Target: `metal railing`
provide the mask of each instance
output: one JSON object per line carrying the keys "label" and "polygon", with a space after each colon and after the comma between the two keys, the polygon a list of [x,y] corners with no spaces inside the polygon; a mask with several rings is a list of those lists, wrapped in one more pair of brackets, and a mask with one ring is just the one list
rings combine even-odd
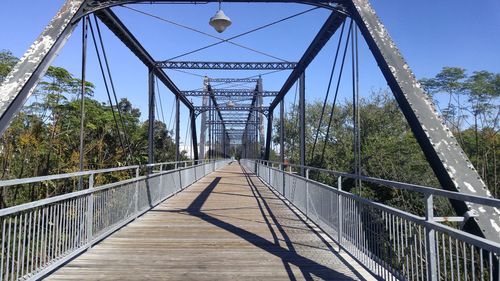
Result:
{"label": "metal railing", "polygon": [[[207,161],[201,160],[197,162],[191,161],[162,163],[140,166],[132,166],[23,179],[0,181],[0,188],[15,188],[19,185],[72,178],[86,177],[88,184],[87,189],[7,208],[0,210],[1,245],[0,280],[28,280],[42,277],[136,218],[167,198],[182,190],[208,174],[227,164],[230,160]],[[119,171],[134,171],[136,177],[99,186],[94,186],[94,178],[98,175]],[[143,169],[150,170],[144,175],[140,175]]]}
{"label": "metal railing", "polygon": [[[500,200],[496,199],[461,194],[438,189],[343,173],[306,166],[288,165],[289,169],[285,171],[285,165],[275,162],[256,160],[242,160],[241,163],[249,170],[255,173],[328,234],[339,244],[339,250],[343,249],[355,258],[368,269],[385,280],[500,280],[498,271],[500,267],[500,244],[474,235],[442,223],[446,219],[434,217],[434,197],[438,196],[472,203],[500,208]],[[352,179],[373,184],[420,193],[424,198],[426,215],[423,217],[372,201],[342,190],[344,179]],[[309,179],[310,171],[324,174],[337,179],[337,188]],[[305,177],[292,173],[292,167],[304,172]],[[449,219],[460,221],[459,217]]]}

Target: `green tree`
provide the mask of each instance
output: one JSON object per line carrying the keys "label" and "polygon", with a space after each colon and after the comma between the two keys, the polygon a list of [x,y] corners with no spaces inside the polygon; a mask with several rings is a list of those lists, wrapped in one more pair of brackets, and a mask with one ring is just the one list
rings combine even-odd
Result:
{"label": "green tree", "polygon": [[15,65],[18,61],[17,57],[13,56],[13,54],[9,51],[5,50],[1,50],[0,53],[0,84],[3,82],[11,70]]}

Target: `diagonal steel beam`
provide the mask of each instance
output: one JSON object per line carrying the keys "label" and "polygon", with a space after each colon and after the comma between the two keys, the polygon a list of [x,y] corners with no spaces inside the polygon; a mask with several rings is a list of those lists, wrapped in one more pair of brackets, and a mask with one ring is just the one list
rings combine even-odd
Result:
{"label": "diagonal steel beam", "polygon": [[327,19],[318,33],[299,61],[297,65],[285,82],[278,94],[269,107],[269,113],[266,136],[267,136],[265,146],[264,159],[269,161],[271,145],[273,111],[280,103],[290,89],[302,75],[307,67],[312,61],[341,25],[346,17],[345,15],[336,11],[332,11],[331,15]]}
{"label": "diagonal steel beam", "polygon": [[[344,14],[334,11],[333,11],[321,28],[299,61],[297,65],[288,78],[280,90],[278,94],[271,104],[269,110],[272,112],[284,97],[286,94],[303,73],[307,67],[312,61],[341,25],[346,17]],[[270,148],[266,146],[266,151]]]}
{"label": "diagonal steel beam", "polygon": [[190,110],[193,110],[193,105],[181,92],[170,78],[166,74],[163,70],[157,67],[155,61],[134,36],[121,21],[110,9],[103,9],[95,13],[103,23],[126,45],[147,67],[152,69],[155,75],[175,96],[179,98],[182,103]]}
{"label": "diagonal steel beam", "polygon": [[[208,91],[214,107],[217,109],[217,113],[220,119],[221,120],[223,121],[224,119],[216,99],[214,93],[210,84],[208,84],[207,87]],[[224,122],[222,125],[224,128],[225,130],[225,127]]]}
{"label": "diagonal steel beam", "polygon": [[61,8],[54,18],[50,22],[45,29],[12,70],[0,87],[0,136],[3,134],[13,118],[19,111],[23,105],[32,93],[40,80],[45,74],[51,63],[72,33],[77,24],[75,21],[82,15],[84,0],[68,0]]}
{"label": "diagonal steel beam", "polygon": [[[437,112],[431,98],[423,91],[414,75],[400,53],[383,25],[379,20],[368,0],[350,0],[347,9],[358,25],[362,34],[375,58],[402,111],[408,122],[416,138],[441,185],[445,189],[459,192],[465,194],[488,197],[492,197],[485,184],[458,143]],[[500,209],[491,207],[480,207],[474,204],[453,200],[451,203],[459,215],[463,215],[468,219],[464,227],[467,231],[496,242],[500,242]]]}

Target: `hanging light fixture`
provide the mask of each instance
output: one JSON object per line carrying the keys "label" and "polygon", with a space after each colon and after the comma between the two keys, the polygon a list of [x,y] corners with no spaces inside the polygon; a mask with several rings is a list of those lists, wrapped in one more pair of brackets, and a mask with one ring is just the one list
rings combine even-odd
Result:
{"label": "hanging light fixture", "polygon": [[234,102],[230,100],[230,101],[227,102],[226,106],[229,108],[233,108],[235,106]]}
{"label": "hanging light fixture", "polygon": [[225,15],[221,8],[221,1],[219,1],[219,8],[215,15],[211,17],[209,23],[217,32],[222,33],[226,28],[232,24],[230,18]]}

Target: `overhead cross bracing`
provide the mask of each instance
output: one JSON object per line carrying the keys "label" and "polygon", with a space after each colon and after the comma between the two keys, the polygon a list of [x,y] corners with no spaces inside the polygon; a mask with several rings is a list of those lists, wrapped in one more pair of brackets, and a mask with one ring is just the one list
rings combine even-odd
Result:
{"label": "overhead cross bracing", "polygon": [[218,124],[235,125],[239,125],[244,124],[242,125],[251,124],[258,124],[258,122],[247,121],[241,120],[229,120],[226,118],[225,117],[223,121],[208,121],[205,123],[210,124]]}
{"label": "overhead cross bracing", "polygon": [[258,79],[246,78],[208,78],[209,83],[210,82],[221,83],[255,83],[259,80]]}
{"label": "overhead cross bracing", "polygon": [[[233,89],[212,89],[211,94],[218,97],[220,96],[223,97],[251,97],[255,94],[255,90]],[[206,91],[199,91],[192,90],[194,91],[181,91],[182,94],[186,96],[195,96],[197,97],[207,95]],[[259,94],[265,97],[272,97],[277,96],[279,92],[277,91],[263,91]]]}
{"label": "overhead cross bracing", "polygon": [[297,65],[297,63],[289,62],[216,62],[194,61],[159,61],[161,62],[156,62],[156,66],[160,68],[169,69],[194,69],[217,70],[289,70],[294,69]]}

